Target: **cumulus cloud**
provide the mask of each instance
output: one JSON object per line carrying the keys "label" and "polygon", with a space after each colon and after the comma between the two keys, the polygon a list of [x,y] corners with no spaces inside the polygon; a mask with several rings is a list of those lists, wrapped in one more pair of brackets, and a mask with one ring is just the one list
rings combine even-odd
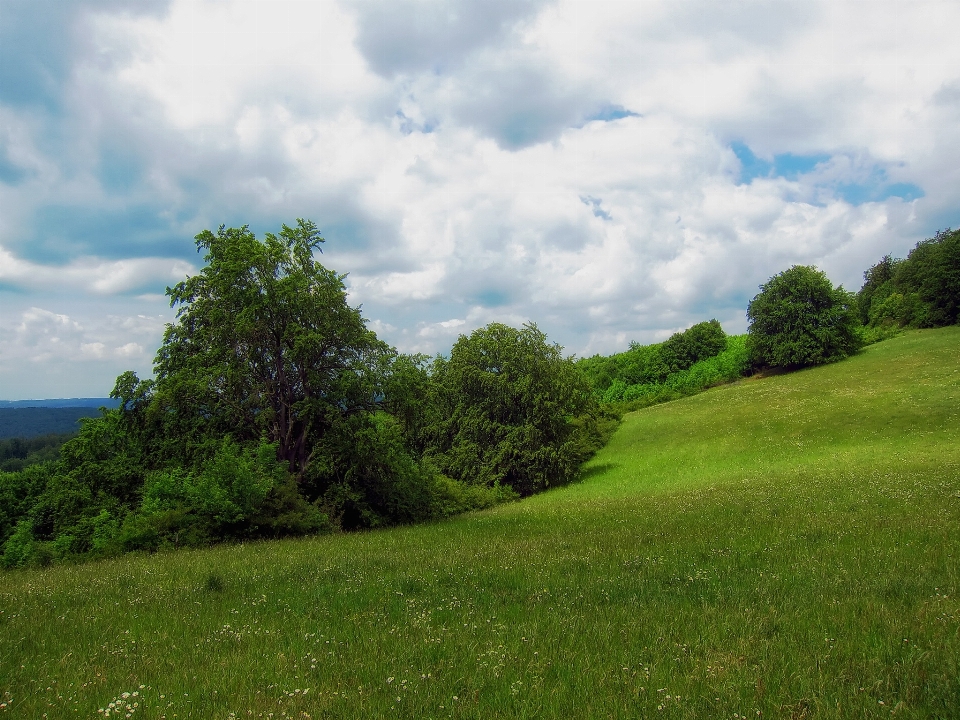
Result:
{"label": "cumulus cloud", "polygon": [[384,4],[364,0],[171,2],[132,12],[118,3],[19,4],[0,29],[0,55],[23,49],[23,63],[0,63],[0,301],[12,310],[4,357],[115,368],[124,359],[147,362],[160,337],[102,320],[167,313],[160,291],[198,264],[192,237],[203,228],[249,223],[258,234],[301,216],[316,220],[328,240],[322,260],[347,275],[351,297],[381,336],[405,350],[447,351],[457,335],[489,322],[534,322],[573,353],[612,352],[631,340],[650,341],[714,316],[731,332],[745,329],[744,308],[762,282],[793,263],[816,264],[849,289],[858,289],[862,271],[888,252],[903,256],[916,241],[957,222],[960,154],[960,48],[950,35],[960,11],[951,3],[873,2],[868,13],[854,0],[713,3],[706,0],[624,2],[460,0],[406,0]]}
{"label": "cumulus cloud", "polygon": [[176,284],[195,272],[194,266],[181,260],[160,258],[135,258],[111,261],[95,258],[80,258],[66,265],[56,266],[41,264],[22,259],[0,246],[0,282],[17,288],[50,293],[61,293],[68,289],[96,294],[109,295],[125,293],[139,289],[163,287]]}
{"label": "cumulus cloud", "polygon": [[[47,397],[104,397],[112,389],[115,378],[125,370],[135,370],[143,377],[150,377],[153,352],[161,338],[168,314],[111,315],[102,313],[102,308],[87,308],[74,304],[77,315],[32,305],[20,310],[10,307],[0,320],[0,386],[5,399],[35,399]],[[80,313],[89,316],[90,320],[77,319]]]}
{"label": "cumulus cloud", "polygon": [[358,16],[357,46],[375,71],[385,76],[422,72],[442,73],[454,70],[472,53],[494,44],[499,45],[514,32],[519,24],[534,15],[545,3],[541,0],[401,0],[389,3],[366,0],[357,0],[351,4]]}

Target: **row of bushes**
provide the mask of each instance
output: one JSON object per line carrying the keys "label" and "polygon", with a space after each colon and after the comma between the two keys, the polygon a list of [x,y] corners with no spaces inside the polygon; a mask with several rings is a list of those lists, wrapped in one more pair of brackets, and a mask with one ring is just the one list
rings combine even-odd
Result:
{"label": "row of bushes", "polygon": [[724,350],[714,356],[698,361],[685,370],[680,370],[667,375],[662,382],[653,382],[629,384],[619,379],[614,380],[601,396],[604,404],[615,405],[622,411],[628,411],[698,393],[708,388],[739,379],[749,372],[750,366],[745,335],[726,337]]}
{"label": "row of bushes", "polygon": [[857,352],[862,346],[891,337],[905,327],[935,327],[957,323],[960,318],[960,231],[943,231],[917,245],[904,260],[893,260],[889,255],[864,273],[864,285],[856,295],[833,285],[823,272],[812,266],[794,266],[772,277],[747,306],[749,329],[747,335],[727,339],[717,320],[700,323],[662,343],[642,346],[632,343],[628,351],[604,357],[598,355],[578,361],[578,366],[588,379],[598,400],[621,409],[633,409],[681,397],[770,366],[790,369],[836,361]]}
{"label": "row of bushes", "polygon": [[724,351],[727,346],[727,337],[716,319],[696,324],[684,331],[676,333],[664,342],[647,346],[631,343],[629,350],[609,356],[596,355],[578,360],[577,365],[600,398],[613,385],[659,385],[665,383],[668,378]]}

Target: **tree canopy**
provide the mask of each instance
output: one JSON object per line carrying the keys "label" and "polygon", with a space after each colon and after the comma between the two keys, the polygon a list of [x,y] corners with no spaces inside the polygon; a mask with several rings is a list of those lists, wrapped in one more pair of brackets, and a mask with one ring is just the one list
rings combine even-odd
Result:
{"label": "tree canopy", "polygon": [[794,266],[774,276],[761,287],[761,292],[748,304],[747,315],[750,322],[747,345],[753,363],[758,366],[785,367],[802,367],[821,364],[841,359],[857,351],[861,343],[855,316],[851,307],[851,296],[840,287],[835,288],[823,272],[812,266]]}
{"label": "tree canopy", "polygon": [[523,496],[572,479],[584,458],[584,426],[573,421],[578,418],[592,420],[600,410],[586,381],[570,359],[564,359],[560,346],[548,343],[545,334],[531,323],[519,330],[496,322],[458,339],[448,359],[439,358],[433,368],[436,387],[436,419],[430,430],[429,452],[443,472],[454,478],[489,485],[506,484]]}
{"label": "tree canopy", "polygon": [[948,230],[939,231],[934,237],[919,242],[905,259],[894,259],[888,254],[864,273],[864,284],[857,296],[857,304],[861,322],[874,328],[895,327],[936,327],[960,323],[960,230]]}
{"label": "tree canopy", "polygon": [[284,225],[278,235],[269,233],[259,242],[247,227],[201,232],[196,239],[198,249],[206,250],[205,267],[197,274],[167,290],[173,306],[178,308],[177,322],[168,327],[156,361],[156,401],[163,407],[167,424],[177,423],[176,433],[185,439],[230,433],[240,440],[264,439],[277,445],[279,457],[300,478],[308,471],[314,448],[336,423],[350,415],[374,410],[380,390],[380,381],[393,352],[366,327],[359,310],[348,305],[343,277],[319,264],[313,256],[323,241],[314,223],[299,219],[295,227]]}

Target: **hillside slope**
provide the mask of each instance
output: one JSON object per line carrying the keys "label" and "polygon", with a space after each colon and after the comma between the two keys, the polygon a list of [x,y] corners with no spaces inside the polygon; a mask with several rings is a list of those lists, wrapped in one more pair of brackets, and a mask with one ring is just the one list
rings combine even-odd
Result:
{"label": "hillside slope", "polygon": [[697,396],[634,413],[586,469],[583,482],[507,506],[438,524],[371,533],[183,552],[0,576],[0,692],[13,702],[4,709],[19,717],[94,717],[112,702],[137,706],[133,717],[536,717],[805,718],[956,717],[960,707],[960,327],[904,334],[837,365],[717,388]]}

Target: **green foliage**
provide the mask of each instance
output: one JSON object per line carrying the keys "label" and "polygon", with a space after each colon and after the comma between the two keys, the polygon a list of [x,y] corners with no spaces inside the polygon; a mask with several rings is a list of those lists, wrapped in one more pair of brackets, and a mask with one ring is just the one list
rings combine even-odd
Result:
{"label": "green foliage", "polygon": [[6,569],[23,567],[27,565],[34,553],[35,541],[32,530],[32,524],[29,519],[22,519],[16,525],[4,542],[2,556],[0,556],[0,566]]}
{"label": "green foliage", "polygon": [[283,468],[277,465],[275,445],[262,444],[253,451],[241,449],[228,435],[212,458],[195,471],[178,467],[166,470],[158,470],[149,474],[143,487],[143,501],[139,512],[148,516],[181,507],[188,507],[212,526],[231,526],[246,521],[264,501],[267,494],[283,474]]}
{"label": "green foliage", "polygon": [[960,320],[960,230],[954,231],[947,230],[937,233],[934,238],[922,241],[912,250],[899,269],[895,281],[897,285],[914,290],[926,307],[926,312],[918,318],[918,327],[938,327],[955,324]]}
{"label": "green foliage", "polygon": [[33,437],[15,437],[8,439],[0,440],[0,472],[14,472],[35,464],[54,461],[59,458],[59,449],[68,440],[73,437],[75,433],[67,434],[49,434]]}
{"label": "green foliage", "polygon": [[[574,478],[582,461],[604,444],[620,418],[600,411],[580,373],[534,325],[518,330],[494,324],[458,341],[449,361],[398,354],[368,330],[358,308],[349,307],[342,277],[313,259],[323,242],[313,222],[299,221],[259,240],[246,227],[205,231],[195,237],[206,264],[199,273],[167,290],[177,318],[167,328],[155,361],[155,380],[142,380],[129,370],[118,377],[110,396],[118,405],[82,422],[81,432],[61,446],[58,461],[0,478],[0,542],[9,543],[12,564],[110,555],[128,551],[202,545],[226,539],[270,537],[418,522],[504,502]],[[682,363],[712,341],[709,326],[689,344],[677,344],[675,362]]]}
{"label": "green foliage", "polygon": [[935,237],[919,242],[905,260],[895,260],[888,255],[864,273],[864,284],[857,296],[858,311],[862,322],[872,328],[937,327],[955,324],[960,320],[960,231],[945,230],[937,233]]}
{"label": "green foliage", "polygon": [[421,521],[431,517],[433,472],[430,466],[421,462],[407,447],[401,423],[385,411],[372,414],[356,415],[340,428],[340,433],[329,435],[322,453],[331,461],[319,485],[326,488],[322,496],[323,502],[344,529],[352,529]]}
{"label": "green foliage", "polygon": [[718,354],[699,361],[688,368],[667,375],[662,382],[653,382],[630,384],[618,380],[611,384],[602,395],[602,401],[606,404],[617,406],[621,411],[628,411],[698,393],[710,387],[736,380],[744,376],[751,367],[746,347],[746,335],[726,337],[724,350]]}
{"label": "green foliage", "polygon": [[696,324],[683,332],[674,334],[660,346],[660,352],[663,362],[671,374],[690,368],[698,362],[715,356],[723,351],[726,347],[726,336],[718,320],[714,319],[709,321]]}
{"label": "green foliage", "polygon": [[519,330],[495,322],[457,340],[448,361],[439,357],[432,368],[436,388],[435,416],[429,431],[428,452],[442,473],[460,481],[490,486],[507,485],[523,496],[572,479],[584,458],[579,451],[578,435],[584,431],[573,418],[595,417],[599,410],[587,384],[570,359],[563,358],[560,346],[548,344],[545,335],[532,323]]}
{"label": "green foliage", "polygon": [[451,517],[468,511],[488,509],[500,504],[517,500],[520,496],[510,487],[496,483],[491,486],[463,482],[438,474],[435,479],[432,516],[436,518]]}
{"label": "green foliage", "polygon": [[51,464],[37,464],[15,473],[0,472],[0,547],[6,541],[20,521],[27,519],[38,498],[42,495],[52,474]]}
{"label": "green foliage", "polygon": [[143,500],[137,512],[128,516],[116,536],[116,545],[121,549],[155,549],[159,547],[203,544],[222,538],[276,537],[320,531],[330,525],[323,514],[299,495],[285,465],[276,459],[276,445],[266,443],[242,448],[227,435],[211,458],[195,469],[173,467],[149,473],[142,489]]}
{"label": "green foliage", "polygon": [[663,343],[644,346],[632,342],[628,351],[607,357],[599,356],[577,360],[577,366],[588,380],[596,395],[607,403],[622,401],[627,388],[635,386],[653,387],[665,384],[671,375],[687,370],[697,363],[723,352],[727,346],[727,338],[718,321],[714,319],[699,323],[680,333],[676,333]]}
{"label": "green foliage", "polygon": [[380,392],[379,381],[392,352],[366,327],[358,309],[348,306],[343,278],[313,259],[323,241],[314,223],[299,219],[295,228],[284,225],[278,236],[269,232],[261,242],[246,227],[199,233],[196,239],[198,250],[206,250],[204,269],[169,290],[171,305],[178,308],[177,322],[168,327],[157,357],[152,419],[162,425],[163,455],[189,462],[199,439],[233,434],[239,443],[258,442],[262,436],[278,446],[278,456],[301,478],[313,458],[312,449],[336,425],[355,413],[373,410]]}
{"label": "green foliage", "polygon": [[887,287],[886,296],[890,291],[888,285],[895,275],[901,261],[893,259],[888,253],[878,263],[864,272],[864,284],[857,296],[857,310],[860,321],[864,325],[870,324],[870,312],[874,296],[883,288]]}
{"label": "green foliage", "polygon": [[833,362],[848,356],[859,349],[861,341],[850,295],[840,287],[834,288],[824,273],[811,266],[795,266],[773,277],[761,287],[761,292],[748,304],[747,315],[750,322],[747,345],[754,366],[796,368]]}

